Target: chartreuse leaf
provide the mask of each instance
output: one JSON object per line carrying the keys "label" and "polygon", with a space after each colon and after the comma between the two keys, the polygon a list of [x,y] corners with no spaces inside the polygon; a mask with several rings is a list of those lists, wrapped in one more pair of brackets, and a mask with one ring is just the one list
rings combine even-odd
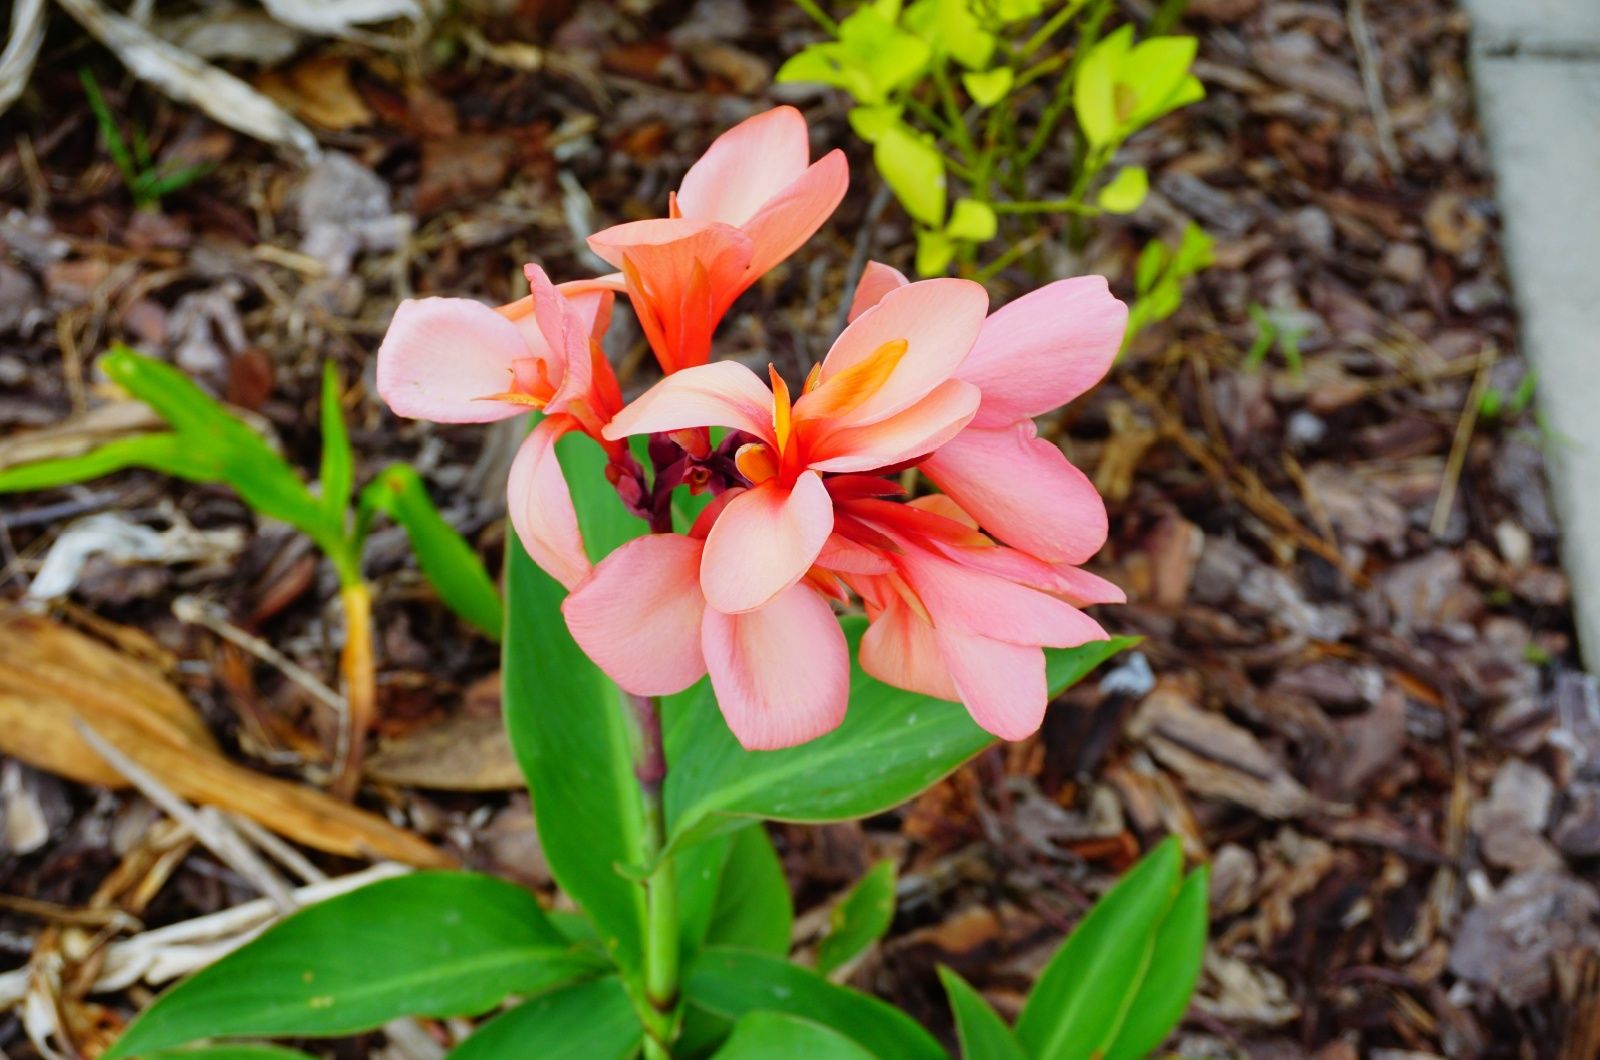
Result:
{"label": "chartreuse leaf", "polygon": [[601,960],[568,942],[550,923],[536,900],[523,889],[491,877],[467,873],[425,872],[381,881],[298,911],[247,944],[166,992],[130,1026],[105,1057],[109,1059],[144,1055],[207,1037],[337,1036],[361,1032],[408,1014],[438,1017],[479,1014],[513,994],[530,994],[601,972]]}
{"label": "chartreuse leaf", "polygon": [[1132,43],[1133,26],[1122,26],[1098,42],[1089,50],[1079,65],[1073,85],[1073,104],[1080,130],[1091,147],[1101,148],[1118,140],[1121,123],[1117,94],[1118,77],[1124,59]]}
{"label": "chartreuse leaf", "polygon": [[905,24],[928,42],[935,55],[947,55],[969,70],[979,70],[988,65],[996,46],[995,36],[986,30],[972,11],[970,0],[918,0],[906,10]]}
{"label": "chartreuse leaf", "polygon": [[[644,899],[643,886],[619,872],[618,867],[640,867],[646,859],[644,812],[632,764],[632,736],[625,695],[581,651],[570,636],[559,608],[567,590],[533,564],[514,536],[508,543],[508,618],[503,654],[504,707],[509,738],[530,786],[541,843],[556,880],[596,922],[606,948],[627,972],[638,970],[642,950]],[[647,528],[627,512],[604,477],[605,453],[589,438],[574,432],[556,445],[591,557],[597,560]]]}
{"label": "chartreuse leaf", "polygon": [[991,70],[979,72],[969,72],[963,75],[962,82],[972,100],[982,107],[991,107],[1003,100],[1009,93],[1014,81],[1014,73],[1010,67],[998,67]]}
{"label": "chartreuse leaf", "polygon": [[901,107],[894,104],[857,105],[849,111],[847,117],[854,132],[868,143],[875,143],[885,129],[900,122]]}
{"label": "chartreuse leaf", "polygon": [[145,1060],[313,1060],[307,1053],[272,1045],[251,1043],[217,1044],[184,1049],[145,1054]]}
{"label": "chartreuse leaf", "polygon": [[679,889],[680,948],[686,958],[705,945],[755,950],[781,956],[789,952],[793,923],[792,901],[781,863],[763,826],[756,824],[731,833],[717,835],[686,847],[675,859]]}
{"label": "chartreuse leaf", "polygon": [[831,912],[828,932],[819,945],[817,956],[817,970],[826,975],[843,966],[863,952],[887,931],[893,919],[897,875],[895,863],[887,858],[873,866]]}
{"label": "chartreuse leaf", "polygon": [[917,247],[915,261],[917,271],[920,277],[931,277],[944,275],[954,255],[956,247],[955,241],[944,231],[924,229],[916,232]]}
{"label": "chartreuse leaf", "polygon": [[504,622],[504,605],[500,594],[473,547],[445,520],[431,501],[421,475],[407,465],[392,464],[364,488],[360,499],[363,515],[373,510],[384,512],[405,528],[420,568],[448,607],[490,637],[499,640]]}
{"label": "chartreuse leaf", "polygon": [[793,1015],[828,1026],[883,1060],[948,1060],[946,1053],[922,1027],[904,1013],[879,999],[831,983],[814,972],[774,956],[730,949],[708,948],[697,957],[687,974],[684,990],[688,1004],[711,1015],[735,1021],[752,1012],[767,1011]]}
{"label": "chartreuse leaf", "polygon": [[1155,936],[1150,967],[1136,996],[1128,1006],[1126,1018],[1112,1043],[1104,1052],[1104,1060],[1142,1060],[1154,1051],[1183,1017],[1201,972],[1206,944],[1208,923],[1208,870],[1203,867],[1190,872]]}
{"label": "chartreuse leaf", "polygon": [[1142,204],[1148,193],[1149,184],[1147,171],[1141,166],[1128,166],[1121,169],[1101,190],[1097,200],[1100,207],[1110,213],[1119,214],[1131,213]]}
{"label": "chartreuse leaf", "polygon": [[940,228],[944,220],[946,197],[946,175],[943,157],[931,140],[913,131],[903,123],[895,123],[883,128],[874,145],[874,158],[877,168],[912,218],[931,228]]}
{"label": "chartreuse leaf", "polygon": [[1093,906],[1050,961],[1031,992],[1017,1024],[1017,1037],[1034,1060],[1088,1060],[1102,1056],[1122,1025],[1151,966],[1156,936],[1181,887],[1182,851],[1176,837],[1163,841]]}
{"label": "chartreuse leaf", "polygon": [[321,399],[321,425],[322,445],[320,479],[322,503],[332,518],[342,523],[347,515],[354,485],[354,458],[341,401],[341,391],[335,366],[331,361],[325,363]]}
{"label": "chartreuse leaf", "polygon": [[981,995],[954,971],[944,966],[939,966],[938,973],[947,993],[955,1019],[962,1060],[1029,1060],[1012,1031]]}
{"label": "chartreuse leaf", "polygon": [[82,455],[34,462],[0,470],[0,493],[48,489],[80,483],[130,468],[151,469],[190,481],[206,483],[220,481],[220,469],[210,455],[187,444],[181,436],[172,432],[159,432],[112,440]]}
{"label": "chartreuse leaf", "polygon": [[491,1020],[448,1054],[448,1060],[625,1060],[637,1054],[644,1034],[628,996],[619,979],[608,977],[559,988],[532,999]]}
{"label": "chartreuse leaf", "polygon": [[994,237],[997,230],[997,217],[992,207],[981,201],[969,198],[962,198],[955,203],[950,221],[946,228],[946,234],[955,239],[976,242],[984,242]]}
{"label": "chartreuse leaf", "polygon": [[[673,846],[738,824],[738,818],[763,818],[802,822],[822,822],[862,817],[891,808],[922,791],[995,740],[975,724],[962,706],[884,685],[868,676],[853,666],[849,712],[836,731],[795,748],[750,753],[739,747],[722,718],[706,681],[663,701],[664,731],[669,768],[664,792],[670,841]],[[1076,648],[1046,651],[1050,690],[1057,695],[1106,660],[1137,641],[1132,638],[1117,638]],[[842,620],[853,659],[866,621],[855,615]]]}
{"label": "chartreuse leaf", "polygon": [[730,1037],[714,1055],[717,1060],[874,1060],[880,1055],[869,1051],[844,1035],[821,1024],[789,1014],[757,1010],[746,1015],[737,1022]]}

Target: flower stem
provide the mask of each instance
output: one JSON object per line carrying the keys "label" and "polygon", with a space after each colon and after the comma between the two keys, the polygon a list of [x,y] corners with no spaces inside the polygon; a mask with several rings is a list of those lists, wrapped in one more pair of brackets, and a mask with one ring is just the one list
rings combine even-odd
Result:
{"label": "flower stem", "polygon": [[343,748],[332,789],[335,795],[348,800],[353,797],[359,786],[366,738],[376,713],[375,668],[373,649],[371,595],[368,586],[362,581],[347,581],[341,589],[339,596],[345,619],[345,642],[341,655],[341,667],[347,704]]}
{"label": "flower stem", "polygon": [[666,845],[662,793],[666,770],[660,714],[655,698],[630,695],[640,740],[635,772],[644,806],[646,855],[653,869],[645,884],[646,904],[644,988],[647,1002],[645,1054],[648,1060],[665,1060],[670,1057],[670,1043],[677,1033],[679,994],[678,902],[676,868],[673,859],[659,856]]}

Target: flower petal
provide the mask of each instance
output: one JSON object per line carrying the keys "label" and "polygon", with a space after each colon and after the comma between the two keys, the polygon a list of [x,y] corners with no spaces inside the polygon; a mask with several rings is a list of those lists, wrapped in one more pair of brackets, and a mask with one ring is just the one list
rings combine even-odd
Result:
{"label": "flower petal", "polygon": [[[916,282],[887,292],[874,308],[846,327],[822,363],[816,389],[796,402],[795,418],[805,418],[807,406],[848,407],[849,411],[835,418],[843,426],[862,426],[888,417],[920,400],[954,375],[982,328],[989,298],[983,286],[970,280],[943,278]],[[884,347],[903,340],[907,346],[888,376],[877,383],[873,392],[848,402],[840,402],[829,391],[829,380],[849,381],[848,369],[881,354]]]}
{"label": "flower petal", "polygon": [[750,283],[785,259],[814,234],[835,210],[845,194],[848,184],[848,164],[842,150],[835,149],[813,164],[795,181],[772,198],[741,226],[755,245],[750,265]]}
{"label": "flower petal", "polygon": [[440,422],[490,422],[527,412],[526,406],[482,398],[509,392],[514,384],[514,362],[531,356],[530,348],[516,325],[490,307],[466,298],[428,298],[403,301],[397,309],[378,352],[376,374],[379,394],[397,415]]}
{"label": "flower petal", "polygon": [[571,591],[589,575],[591,567],[584,546],[570,492],[554,448],[555,441],[578,426],[569,416],[555,416],[542,419],[522,444],[511,466],[507,488],[507,504],[512,525],[529,556],[544,570]]}
{"label": "flower petal", "polygon": [[978,726],[1005,740],[1020,740],[1039,730],[1049,699],[1045,657],[1041,648],[1017,645],[942,629],[935,632],[939,650],[960,698]]}
{"label": "flower petal", "polygon": [[902,602],[894,600],[873,620],[861,640],[859,656],[863,671],[884,684],[940,699],[958,701],[961,696],[942,657],[934,629]]}
{"label": "flower petal", "polygon": [[798,180],[807,169],[810,155],[809,136],[804,116],[793,106],[780,106],[746,119],[719,135],[685,175],[677,193],[677,205],[683,218],[718,221],[739,227],[751,219],[768,202]]}
{"label": "flower petal", "polygon": [[938,629],[970,633],[1015,644],[1073,647],[1108,636],[1099,624],[1076,608],[1050,594],[965,565],[925,549],[911,545],[895,561]]}
{"label": "flower petal", "polygon": [[1111,294],[1103,277],[1091,275],[1054,282],[1009,303],[989,317],[957,376],[977,385],[985,396],[976,423],[982,427],[997,427],[1045,413],[1071,401],[1097,383],[1109,369],[1120,348],[1127,322],[1128,308]]}
{"label": "flower petal", "polygon": [[835,614],[825,599],[807,585],[794,585],[757,610],[731,615],[707,609],[702,629],[702,648],[718,703],[731,730],[745,750],[773,750],[807,742],[836,728],[844,718],[848,702],[850,671],[848,646]]}
{"label": "flower petal", "polygon": [[707,671],[701,648],[701,626],[706,604],[698,585],[702,543],[697,539],[677,534],[652,534],[627,542],[604,559],[561,605],[570,631],[581,649],[625,691],[642,696],[673,694],[690,686]]}
{"label": "flower petal", "polygon": [[730,360],[678,370],[660,381],[620,411],[604,431],[605,437],[614,441],[631,435],[663,432],[703,426],[722,426],[742,431],[769,442],[773,440],[773,392],[746,366]]}
{"label": "flower petal", "polygon": [[862,314],[874,306],[890,291],[910,283],[904,274],[890,266],[876,261],[868,261],[856,288],[848,314],[847,322],[853,322]]}
{"label": "flower petal", "polygon": [[842,473],[866,471],[890,466],[920,457],[934,450],[961,432],[979,407],[980,394],[977,388],[958,380],[948,380],[914,405],[885,419],[867,425],[830,431],[810,442],[806,450],[809,466],[819,471]]}
{"label": "flower petal", "polygon": [[989,533],[1011,545],[1051,563],[1081,564],[1097,552],[1106,540],[1108,524],[1104,503],[1091,483],[1053,443],[1038,438],[1032,421],[1024,421],[1004,430],[987,430],[970,426],[926,458],[920,466],[940,489],[952,496]]}
{"label": "flower petal", "polygon": [[784,488],[775,479],[747,491],[728,504],[709,531],[701,568],[701,582],[709,605],[728,614],[747,612],[763,606],[800,579],[817,558],[833,529],[833,504],[818,474],[809,471],[802,473],[791,488]]}

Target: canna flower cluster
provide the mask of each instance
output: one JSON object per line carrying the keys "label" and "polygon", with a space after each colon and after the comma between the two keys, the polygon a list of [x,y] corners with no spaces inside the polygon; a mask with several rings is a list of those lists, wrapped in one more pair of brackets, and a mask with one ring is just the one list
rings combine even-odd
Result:
{"label": "canna flower cluster", "polygon": [[[1106,510],[1089,480],[1034,428],[1034,418],[1074,399],[1105,375],[1120,345],[1128,313],[1099,276],[1053,282],[990,314],[984,287],[962,278],[911,282],[889,266],[871,262],[854,294],[846,329],[796,390],[772,369],[765,380],[739,362],[711,362],[712,335],[735,298],[811,236],[839,204],[849,178],[839,151],[811,163],[807,127],[798,110],[782,106],[745,121],[717,139],[669,198],[667,218],[619,224],[589,241],[619,273],[556,285],[537,265],[526,266],[531,295],[497,310],[467,299],[431,298],[401,304],[378,354],[378,390],[396,414],[445,422],[484,422],[538,409],[544,414],[513,462],[508,492],[511,521],[529,556],[570,590],[562,610],[575,641],[622,689],[645,697],[680,692],[708,674],[722,713],[740,743],[749,750],[789,747],[830,732],[846,715],[851,659],[836,611],[860,606],[870,621],[858,654],[863,670],[888,684],[964,704],[979,725],[1002,738],[1019,739],[1039,728],[1048,699],[1044,647],[1073,647],[1108,635],[1081,607],[1124,600],[1119,588],[1079,568],[1106,540]],[[609,481],[652,529],[591,566],[553,442],[579,430],[606,448]],[[617,293],[626,295],[665,376],[628,404],[600,347]],[[671,495],[679,485],[712,497],[687,533],[672,533]],[[940,492],[908,498],[899,483],[915,467]],[[649,470],[635,461],[626,439],[648,436]]]}

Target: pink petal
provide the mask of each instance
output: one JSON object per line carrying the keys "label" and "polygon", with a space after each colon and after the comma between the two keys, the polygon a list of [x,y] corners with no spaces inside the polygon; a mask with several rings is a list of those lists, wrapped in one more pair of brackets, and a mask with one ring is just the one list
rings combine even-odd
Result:
{"label": "pink petal", "polygon": [[806,403],[822,404],[829,381],[840,377],[847,369],[876,355],[886,344],[905,339],[906,351],[884,381],[847,413],[836,418],[842,426],[860,426],[889,417],[917,402],[953,376],[981,330],[989,299],[982,285],[964,279],[944,278],[915,282],[887,292],[875,307],[847,326],[822,363],[817,390],[796,402],[796,420],[806,417]]}
{"label": "pink petal", "polygon": [[1005,740],[1020,740],[1036,732],[1042,722],[1049,699],[1045,657],[1041,648],[1016,645],[942,629],[935,632],[940,651],[960,698],[979,727]]}
{"label": "pink petal", "polygon": [[904,274],[890,266],[876,261],[868,261],[855,291],[848,314],[847,322],[853,322],[863,313],[874,306],[890,291],[910,283]]}
{"label": "pink petal", "polygon": [[[544,410],[549,414],[562,413],[572,402],[588,398],[593,384],[593,361],[590,345],[590,337],[595,317],[586,317],[571,298],[563,296],[538,265],[530,264],[524,268],[532,290],[538,327],[551,354],[550,377],[557,389]],[[598,293],[577,296],[593,304],[594,313],[598,315],[600,299],[614,297]]]}
{"label": "pink petal", "polygon": [[1071,464],[1055,444],[1038,438],[1032,421],[1024,421],[1006,429],[990,430],[970,426],[925,459],[921,466],[930,478],[996,538],[1049,562],[1083,563],[1105,543],[1108,525],[1104,504],[1088,478]]}
{"label": "pink petal", "polygon": [[920,694],[951,701],[959,701],[959,693],[941,654],[934,629],[902,602],[894,599],[871,623],[861,641],[859,656],[863,671],[883,683]]}
{"label": "pink petal", "polygon": [[707,671],[700,644],[704,602],[698,583],[702,542],[677,534],[652,534],[627,542],[604,559],[561,605],[570,631],[581,649],[624,690],[640,696],[669,695],[689,687]]}
{"label": "pink petal", "polygon": [[795,181],[772,198],[742,225],[754,244],[754,253],[750,263],[750,283],[785,259],[812,236],[836,209],[848,187],[848,164],[842,151],[835,149],[812,165]]}
{"label": "pink petal", "polygon": [[654,433],[703,426],[722,426],[746,432],[772,442],[773,393],[751,370],[736,362],[722,361],[673,372],[624,408],[603,431],[607,439],[615,440],[636,434]]}
{"label": "pink petal", "polygon": [[833,506],[819,474],[804,471],[791,488],[783,488],[775,478],[747,491],[728,504],[707,535],[700,579],[709,605],[729,615],[751,611],[764,605],[798,581],[815,561],[833,529]]}
{"label": "pink petal", "polygon": [[803,115],[792,106],[780,106],[747,119],[720,135],[686,173],[677,194],[677,204],[683,218],[717,221],[740,227],[755,216],[762,207],[800,178],[807,168],[810,154],[808,129]]}
{"label": "pink petal", "polygon": [[585,550],[570,492],[554,449],[554,442],[578,425],[568,416],[556,416],[543,419],[522,443],[510,469],[507,488],[507,503],[511,522],[526,552],[541,568],[571,591],[589,575],[590,564]]}
{"label": "pink petal", "polygon": [[889,573],[893,570],[892,564],[879,553],[861,544],[835,533],[830,536],[815,561],[816,565],[831,571],[862,575],[877,575]]}
{"label": "pink petal", "polygon": [[890,466],[917,458],[934,450],[961,432],[977,410],[981,398],[977,388],[958,380],[949,380],[912,406],[885,419],[863,426],[830,431],[810,442],[806,451],[809,466],[819,471],[840,473],[866,471]]}
{"label": "pink petal", "polygon": [[794,585],[757,610],[731,616],[708,608],[702,628],[702,648],[718,703],[731,730],[745,750],[770,750],[799,745],[835,729],[842,721],[847,709],[850,679],[849,649],[839,623],[827,601],[806,585]]}
{"label": "pink petal", "polygon": [[975,345],[956,375],[982,389],[985,399],[975,424],[982,427],[998,427],[1048,412],[1076,398],[1104,377],[1119,351],[1126,325],[1128,307],[1111,295],[1103,277],[1091,275],[1053,282],[1010,303],[988,318]]}
{"label": "pink petal", "polygon": [[1052,590],[1076,606],[1126,603],[1126,595],[1123,589],[1106,579],[1076,567],[1065,565],[1056,567],[1057,583]]}
{"label": "pink petal", "polygon": [[942,630],[965,632],[1014,644],[1072,647],[1108,636],[1095,621],[1067,603],[1051,595],[953,561],[919,547],[908,547],[896,560],[906,580],[926,608],[935,626]]}
{"label": "pink petal", "polygon": [[532,355],[518,327],[492,308],[469,299],[429,298],[403,301],[397,309],[378,352],[377,385],[381,397],[397,415],[440,422],[490,422],[527,412],[525,405],[481,399],[513,390],[515,362]]}

